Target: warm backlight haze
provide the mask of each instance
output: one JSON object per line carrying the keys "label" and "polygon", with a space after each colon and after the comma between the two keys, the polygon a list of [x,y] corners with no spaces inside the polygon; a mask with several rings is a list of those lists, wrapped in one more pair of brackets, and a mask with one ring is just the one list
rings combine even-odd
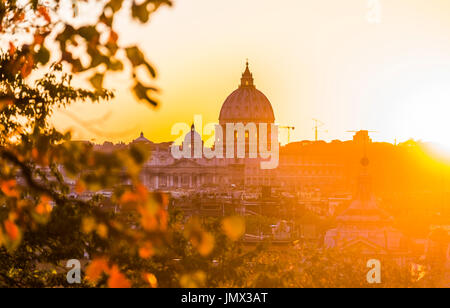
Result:
{"label": "warm backlight haze", "polygon": [[123,19],[121,42],[125,44],[136,42],[147,52],[149,59],[158,67],[159,77],[154,82],[161,90],[159,97],[161,104],[157,111],[136,101],[129,89],[130,84],[124,74],[109,78],[106,86],[116,90],[116,98],[108,105],[76,105],[69,110],[84,121],[95,121],[88,130],[64,112],[55,115],[55,122],[59,128],[72,129],[76,138],[96,141],[129,141],[137,137],[141,130],[152,141],[166,141],[176,139],[170,133],[171,126],[177,122],[192,123],[194,114],[202,114],[205,122],[217,122],[221,105],[228,95],[236,89],[248,57],[257,88],[267,95],[273,106],[277,124],[296,126],[290,141],[314,138],[312,117],[325,123],[318,136],[323,140],[351,139],[348,130],[368,129],[378,131],[372,136],[375,141],[400,142],[410,139],[438,142],[450,149],[450,140],[447,135],[450,130],[450,42],[448,38],[450,2],[446,0],[381,0],[381,23],[371,23],[367,21],[368,0],[285,0],[276,2],[265,0],[177,0],[173,8],[164,8],[154,16],[149,26],[143,27]]}

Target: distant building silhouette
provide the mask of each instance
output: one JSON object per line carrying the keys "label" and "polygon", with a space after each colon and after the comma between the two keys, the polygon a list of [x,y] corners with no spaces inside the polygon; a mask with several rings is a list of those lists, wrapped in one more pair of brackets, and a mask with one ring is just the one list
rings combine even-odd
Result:
{"label": "distant building silhouette", "polygon": [[337,248],[345,250],[349,250],[373,257],[380,256],[388,254],[397,258],[401,262],[408,251],[404,235],[393,227],[393,217],[379,207],[371,188],[371,178],[368,172],[369,158],[365,157],[361,160],[362,170],[358,180],[357,190],[354,198],[349,207],[336,217],[337,227],[328,231],[325,236],[325,246],[328,248]]}
{"label": "distant building silhouette", "polygon": [[354,137],[353,135],[353,140],[355,143],[362,144],[367,144],[372,143],[372,140],[369,135],[369,131],[367,130],[361,130],[357,132],[356,131]]}

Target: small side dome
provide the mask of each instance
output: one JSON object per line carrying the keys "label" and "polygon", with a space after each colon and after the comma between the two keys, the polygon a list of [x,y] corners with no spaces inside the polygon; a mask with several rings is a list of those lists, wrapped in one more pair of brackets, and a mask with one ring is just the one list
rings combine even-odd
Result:
{"label": "small side dome", "polygon": [[202,145],[202,139],[199,133],[195,131],[195,127],[193,124],[191,127],[191,131],[187,134],[186,135],[183,142],[183,147],[185,147],[185,146],[190,148],[192,143]]}
{"label": "small side dome", "polygon": [[140,137],[139,137],[132,142],[133,143],[151,143],[151,141],[144,137],[144,133],[142,131],[140,134]]}

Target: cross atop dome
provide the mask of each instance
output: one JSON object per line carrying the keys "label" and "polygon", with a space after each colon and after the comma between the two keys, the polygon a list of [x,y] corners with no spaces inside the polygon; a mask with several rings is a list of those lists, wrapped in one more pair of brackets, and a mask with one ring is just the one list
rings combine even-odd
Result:
{"label": "cross atop dome", "polygon": [[240,87],[254,87],[254,81],[251,71],[250,73],[248,58],[246,64],[246,69],[244,73],[242,74],[241,83]]}

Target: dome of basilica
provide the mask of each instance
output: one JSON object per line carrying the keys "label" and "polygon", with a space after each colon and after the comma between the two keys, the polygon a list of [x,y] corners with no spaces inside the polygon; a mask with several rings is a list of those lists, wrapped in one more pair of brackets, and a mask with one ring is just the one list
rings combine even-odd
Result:
{"label": "dome of basilica", "polygon": [[272,105],[265,95],[254,86],[253,77],[249,69],[248,61],[247,63],[247,67],[241,78],[241,84],[238,89],[233,92],[225,101],[222,107],[219,118],[220,124],[231,123],[250,123],[248,122],[257,123],[274,123],[275,119]]}

